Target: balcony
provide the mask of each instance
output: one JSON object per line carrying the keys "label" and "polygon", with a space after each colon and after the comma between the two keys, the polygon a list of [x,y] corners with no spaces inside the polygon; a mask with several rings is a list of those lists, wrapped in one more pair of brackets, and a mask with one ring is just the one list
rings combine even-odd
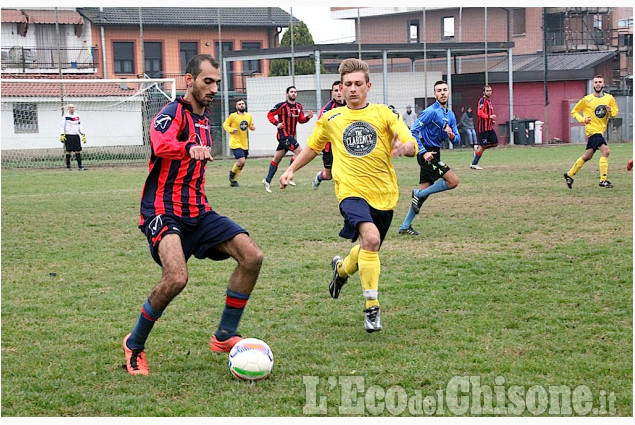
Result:
{"label": "balcony", "polygon": [[18,46],[6,47],[1,47],[1,68],[3,73],[43,74],[54,74],[59,73],[60,65],[62,73],[77,74],[91,74],[95,73],[99,65],[97,51],[97,47],[81,48],[83,49],[73,48],[58,49],[56,48],[34,48]]}

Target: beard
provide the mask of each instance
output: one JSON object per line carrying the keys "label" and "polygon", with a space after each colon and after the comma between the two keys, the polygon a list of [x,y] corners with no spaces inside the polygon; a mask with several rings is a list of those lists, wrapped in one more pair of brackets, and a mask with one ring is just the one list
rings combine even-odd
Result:
{"label": "beard", "polygon": [[209,106],[212,102],[214,95],[207,96],[203,94],[196,84],[195,82],[192,88],[192,95],[195,101],[200,105],[205,107]]}
{"label": "beard", "polygon": [[237,108],[237,111],[241,113],[245,112],[246,108],[242,107],[244,108]]}

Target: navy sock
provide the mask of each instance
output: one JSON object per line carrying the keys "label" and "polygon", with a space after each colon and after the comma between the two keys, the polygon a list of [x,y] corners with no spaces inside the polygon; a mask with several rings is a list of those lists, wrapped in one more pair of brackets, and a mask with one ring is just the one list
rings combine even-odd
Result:
{"label": "navy sock", "polygon": [[148,300],[146,300],[142,308],[138,321],[127,342],[128,349],[142,349],[145,347],[145,343],[150,332],[155,323],[161,316],[163,312],[155,310],[150,304]]}
{"label": "navy sock", "polygon": [[223,341],[235,335],[246,304],[250,296],[233,290],[227,289],[226,294],[226,303],[223,311],[218,329],[215,334],[216,338],[220,341]]}
{"label": "navy sock", "polygon": [[272,161],[271,162],[269,168],[268,175],[267,173],[266,181],[270,184],[278,168],[278,164]]}
{"label": "navy sock", "polygon": [[477,165],[480,159],[481,159],[482,153],[476,152],[473,159],[472,165]]}

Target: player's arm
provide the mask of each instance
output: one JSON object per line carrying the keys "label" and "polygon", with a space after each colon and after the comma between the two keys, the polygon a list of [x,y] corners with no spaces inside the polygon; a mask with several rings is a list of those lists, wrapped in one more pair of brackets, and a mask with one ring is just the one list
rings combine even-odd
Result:
{"label": "player's arm", "polygon": [[249,128],[251,131],[255,131],[256,128],[251,115],[249,115]]}
{"label": "player's arm", "polygon": [[415,142],[417,145],[417,150],[418,154],[422,154],[426,152],[422,142],[422,137],[421,133],[425,125],[427,125],[433,116],[430,109],[424,109],[416,120],[412,127],[410,129],[411,134],[415,138]]}
{"label": "player's arm", "polygon": [[[156,156],[168,159],[184,159],[190,155],[190,149],[194,146],[199,144],[193,141],[185,143],[179,141],[178,136],[181,130],[182,117],[179,116],[173,117],[165,110],[155,117],[150,133],[151,145]],[[169,123],[164,125],[163,120],[169,120]]]}
{"label": "player's arm", "polygon": [[618,107],[616,102],[613,96],[611,96],[609,102],[607,109],[611,118],[615,118],[617,116],[618,112]]}
{"label": "player's arm", "polygon": [[305,115],[301,105],[299,105],[300,109],[298,120],[301,123],[305,123],[309,121],[312,117],[314,112],[310,111]]}
{"label": "player's arm", "polygon": [[583,103],[585,99],[586,98],[582,98],[572,109],[571,112],[571,116],[581,123],[586,123],[585,121],[585,117],[581,115],[580,111],[582,110]]}
{"label": "player's arm", "polygon": [[277,116],[283,103],[280,103],[275,105],[273,109],[272,109],[267,113],[267,117],[270,122],[275,126],[277,126],[280,124],[277,118]]}
{"label": "player's arm", "polygon": [[223,123],[223,128],[229,133],[234,133],[236,129],[231,126],[232,118],[232,116],[231,113]]}
{"label": "player's arm", "polygon": [[485,103],[483,99],[481,99],[477,107],[477,114],[480,118],[485,119],[489,119],[490,117],[487,111],[485,111]]}
{"label": "player's arm", "polygon": [[307,164],[313,160],[318,154],[310,148],[305,148],[307,149],[303,149],[293,162],[282,175],[279,180],[281,189],[284,189],[294,177],[294,172],[300,169]]}
{"label": "player's arm", "polygon": [[451,142],[455,145],[459,145],[461,141],[461,140],[456,121],[456,117],[452,117],[454,118],[450,120],[450,122],[448,126],[452,131],[452,136],[448,131],[448,136]]}

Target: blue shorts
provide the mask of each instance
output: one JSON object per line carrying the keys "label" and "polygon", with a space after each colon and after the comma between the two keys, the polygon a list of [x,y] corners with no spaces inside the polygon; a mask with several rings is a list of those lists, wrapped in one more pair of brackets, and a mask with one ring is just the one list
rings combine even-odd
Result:
{"label": "blue shorts", "polygon": [[159,243],[166,234],[178,234],[181,238],[181,243],[186,261],[193,255],[200,259],[208,258],[217,261],[229,258],[228,254],[214,248],[219,244],[229,240],[241,233],[249,234],[248,232],[230,219],[210,210],[195,218],[186,218],[163,214],[154,217],[145,221],[145,226],[141,229],[148,239],[151,255],[157,264],[161,265],[158,250]]}
{"label": "blue shorts", "polygon": [[231,149],[232,152],[236,160],[237,159],[243,158],[247,159],[249,153],[248,150],[249,149],[245,150],[241,148],[237,148],[235,149]]}
{"label": "blue shorts", "polygon": [[357,197],[351,197],[343,199],[339,205],[340,213],[344,218],[345,222],[343,227],[339,234],[342,238],[349,239],[354,243],[357,239],[359,234],[357,228],[358,224],[365,222],[370,222],[375,224],[379,231],[380,235],[380,244],[382,243],[390,227],[393,216],[393,210],[386,211],[378,210],[370,206],[364,199]]}
{"label": "blue shorts", "polygon": [[592,135],[588,138],[586,149],[593,149],[594,152],[599,149],[601,145],[607,144],[602,134],[597,133]]}
{"label": "blue shorts", "polygon": [[277,141],[279,142],[276,151],[285,150],[285,152],[291,150],[291,151],[295,151],[299,146],[299,144],[295,138],[290,136],[289,136]]}
{"label": "blue shorts", "polygon": [[488,131],[480,132],[479,135],[479,140],[478,144],[484,147],[485,148],[489,148],[497,146],[499,142],[497,138],[497,136],[494,130],[490,130]]}

